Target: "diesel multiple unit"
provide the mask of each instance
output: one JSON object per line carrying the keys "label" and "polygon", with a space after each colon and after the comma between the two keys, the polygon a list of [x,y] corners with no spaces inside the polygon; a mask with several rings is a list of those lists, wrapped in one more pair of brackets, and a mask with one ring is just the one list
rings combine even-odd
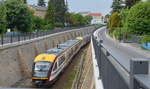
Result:
{"label": "diesel multiple unit", "polygon": [[35,85],[39,86],[43,86],[48,85],[53,83],[59,75],[71,61],[74,55],[76,55],[81,48],[82,47],[90,41],[90,35],[85,35],[82,37],[78,37],[74,40],[70,40],[62,44],[57,45],[57,47],[50,49],[38,55],[34,60],[32,71],[32,80]]}

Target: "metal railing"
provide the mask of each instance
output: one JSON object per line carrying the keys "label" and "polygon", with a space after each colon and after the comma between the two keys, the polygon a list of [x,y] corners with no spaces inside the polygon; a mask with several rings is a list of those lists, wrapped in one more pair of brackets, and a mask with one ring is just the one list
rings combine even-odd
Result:
{"label": "metal railing", "polygon": [[73,30],[84,27],[88,27],[86,26],[80,26],[78,27],[72,27],[58,28],[51,30],[43,31],[37,32],[39,31],[35,32],[27,32],[23,33],[17,32],[13,32],[2,34],[0,36],[0,45],[2,45],[10,43],[18,42],[32,39],[44,36],[59,32],[68,31],[69,30]]}
{"label": "metal railing", "polygon": [[93,36],[92,38],[95,51],[96,58],[98,63],[100,73],[99,75],[103,82],[104,89],[150,89],[150,82],[148,78],[150,78],[148,74],[149,66],[148,68],[149,63],[148,60],[144,59],[131,59],[130,64],[130,70],[126,69],[126,67],[125,67],[113,56],[111,52],[108,51],[102,43],[103,43],[103,40],[98,41],[97,42],[96,37]]}

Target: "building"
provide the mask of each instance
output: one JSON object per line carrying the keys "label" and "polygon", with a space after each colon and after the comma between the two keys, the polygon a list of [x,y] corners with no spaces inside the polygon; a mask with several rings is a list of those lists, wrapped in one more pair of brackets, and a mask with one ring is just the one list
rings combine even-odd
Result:
{"label": "building", "polygon": [[89,12],[81,12],[77,13],[83,16],[87,16],[91,13]]}
{"label": "building", "polygon": [[92,16],[93,20],[92,18],[91,24],[96,24],[103,23],[103,17],[101,13],[90,13],[89,16]]}
{"label": "building", "polygon": [[44,18],[46,14],[48,8],[46,7],[33,5],[28,6],[34,11],[34,15],[40,17],[40,18]]}

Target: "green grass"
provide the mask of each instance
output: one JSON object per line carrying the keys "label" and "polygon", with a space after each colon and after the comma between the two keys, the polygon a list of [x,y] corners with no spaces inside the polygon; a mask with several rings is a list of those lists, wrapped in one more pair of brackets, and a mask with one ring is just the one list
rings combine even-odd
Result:
{"label": "green grass", "polygon": [[75,68],[73,72],[70,73],[68,78],[67,83],[64,87],[63,89],[71,89],[73,82],[75,78],[76,74],[78,71],[79,70]]}

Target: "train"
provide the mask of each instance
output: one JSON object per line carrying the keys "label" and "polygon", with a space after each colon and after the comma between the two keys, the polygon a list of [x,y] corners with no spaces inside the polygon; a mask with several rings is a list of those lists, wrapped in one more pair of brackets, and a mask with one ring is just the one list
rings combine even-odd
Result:
{"label": "train", "polygon": [[37,86],[47,86],[53,84],[61,73],[64,71],[68,64],[72,61],[73,57],[77,54],[80,49],[89,42],[90,42],[90,40],[91,36],[89,35],[83,35],[85,36],[78,37],[74,40],[69,40],[64,43],[57,45],[57,47],[49,49],[35,57],[32,68],[32,83]]}

